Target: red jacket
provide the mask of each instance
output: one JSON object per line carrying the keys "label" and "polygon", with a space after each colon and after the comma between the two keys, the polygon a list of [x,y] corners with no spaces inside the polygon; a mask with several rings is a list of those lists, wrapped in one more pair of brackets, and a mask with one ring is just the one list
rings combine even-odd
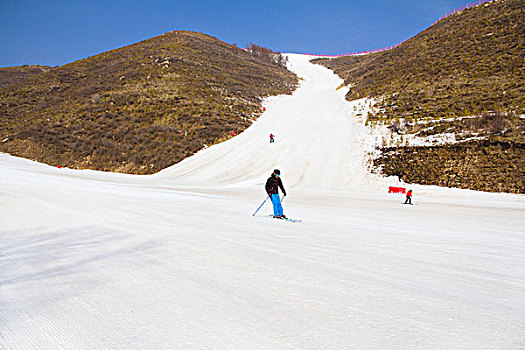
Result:
{"label": "red jacket", "polygon": [[407,197],[411,197],[412,196],[412,192],[413,191],[409,190],[406,195]]}

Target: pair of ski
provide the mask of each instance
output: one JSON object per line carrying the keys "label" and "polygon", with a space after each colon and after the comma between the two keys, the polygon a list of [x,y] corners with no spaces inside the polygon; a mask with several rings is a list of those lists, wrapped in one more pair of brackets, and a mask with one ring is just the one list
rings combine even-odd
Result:
{"label": "pair of ski", "polygon": [[273,218],[276,219],[284,221],[293,222],[300,222],[303,220],[298,219],[294,219],[286,217],[275,217],[272,215],[268,215],[268,216]]}

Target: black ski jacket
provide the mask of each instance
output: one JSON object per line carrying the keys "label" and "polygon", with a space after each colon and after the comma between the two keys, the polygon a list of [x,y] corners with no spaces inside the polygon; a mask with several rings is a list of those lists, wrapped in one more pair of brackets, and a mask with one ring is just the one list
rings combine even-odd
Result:
{"label": "black ski jacket", "polygon": [[278,189],[279,187],[282,191],[284,195],[286,195],[286,191],[285,190],[282,182],[280,178],[272,174],[270,178],[268,178],[268,179],[265,186],[266,191],[269,195],[274,194],[278,194]]}

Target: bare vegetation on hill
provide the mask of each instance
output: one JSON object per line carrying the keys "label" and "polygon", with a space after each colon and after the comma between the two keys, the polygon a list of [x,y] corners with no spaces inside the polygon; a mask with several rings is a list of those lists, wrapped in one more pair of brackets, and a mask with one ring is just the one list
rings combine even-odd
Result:
{"label": "bare vegetation on hill", "polygon": [[[367,119],[367,124],[371,126],[381,124],[394,125],[394,129],[421,136],[433,135],[448,132],[455,133],[458,140],[466,140],[473,137],[483,138],[492,142],[509,142],[514,146],[505,149],[515,153],[515,157],[500,156],[507,161],[492,169],[491,174],[496,181],[487,180],[490,176],[483,177],[493,186],[482,186],[474,182],[463,181],[461,187],[483,190],[501,191],[503,187],[496,184],[502,181],[497,169],[514,169],[513,160],[525,158],[524,148],[520,146],[525,140],[525,77],[525,0],[499,0],[468,9],[446,18],[393,50],[368,55],[316,60],[320,63],[332,69],[343,78],[350,89],[346,99],[352,100],[363,97],[374,98],[377,102]],[[410,175],[411,168],[409,158],[417,159],[419,165],[435,161],[431,153],[427,153],[427,160],[421,158],[421,149],[404,148],[402,152],[407,161],[403,163],[397,161],[391,150],[380,160],[390,174],[398,175],[406,181],[415,181]],[[468,163],[468,172],[453,167],[459,177],[467,178],[482,168],[493,168],[488,164],[479,161]],[[473,143],[464,147],[449,146],[456,152],[465,153],[473,147],[492,147],[490,143]],[[514,185],[505,187],[505,191],[525,193],[517,177],[509,177],[506,181],[513,181]],[[429,172],[430,183],[445,185],[456,185],[436,178]],[[493,158],[481,157],[488,163],[497,156],[491,151]],[[443,151],[451,160],[453,152]],[[418,181],[428,183],[421,174]]]}
{"label": "bare vegetation on hill", "polygon": [[49,70],[54,68],[48,66],[34,65],[26,65],[18,67],[10,67],[0,68],[0,88],[10,85],[25,81],[26,80],[33,76]]}
{"label": "bare vegetation on hill", "polygon": [[0,91],[0,151],[54,165],[133,173],[152,173],[178,162],[205,147],[230,137],[230,132],[240,133],[262,113],[261,97],[292,92],[297,84],[297,77],[277,62],[254,56],[248,52],[203,34],[193,32],[175,31],[139,43],[104,53],[34,75],[25,80],[6,85]]}
{"label": "bare vegetation on hill", "polygon": [[287,58],[283,56],[280,52],[275,52],[270,49],[257,45],[253,43],[250,43],[247,48],[247,49],[253,56],[258,57],[270,63],[275,63],[285,68],[286,68],[288,62]]}

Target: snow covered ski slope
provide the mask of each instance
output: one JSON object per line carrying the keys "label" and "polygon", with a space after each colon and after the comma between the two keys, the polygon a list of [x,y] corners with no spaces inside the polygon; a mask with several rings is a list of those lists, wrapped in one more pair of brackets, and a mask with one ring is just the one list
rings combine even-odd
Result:
{"label": "snow covered ski slope", "polygon": [[[291,66],[304,80],[293,96],[274,97],[267,102],[267,112],[242,134],[150,177],[55,168],[0,153],[0,349],[457,349],[523,349],[525,345],[525,197],[412,185],[414,206],[401,205],[405,198],[385,193],[395,181],[367,174],[364,154],[371,148],[371,137],[355,116],[353,105],[344,100],[345,89],[335,90],[342,82],[327,69],[310,64],[306,56],[290,55]],[[265,198],[263,184],[274,168],[279,168],[288,194],[283,204],[286,215],[303,220],[293,224],[268,217],[272,205],[266,204],[254,218],[252,214]],[[276,135],[275,144],[269,144],[269,133]]]}
{"label": "snow covered ski slope", "polygon": [[[267,105],[267,112],[246,131],[224,143],[207,149],[188,159],[159,173],[155,178],[170,179],[172,183],[237,185],[260,184],[264,182],[274,168],[279,167],[289,186],[328,189],[344,189],[361,184],[364,173],[363,160],[365,127],[354,120],[352,113],[353,105],[343,100],[348,88],[335,90],[343,81],[325,68],[308,62],[311,57],[300,55],[290,55],[291,67],[300,77],[305,77],[301,87],[291,96],[282,96],[271,98]],[[269,144],[269,136],[272,132],[275,136],[275,143]]]}

